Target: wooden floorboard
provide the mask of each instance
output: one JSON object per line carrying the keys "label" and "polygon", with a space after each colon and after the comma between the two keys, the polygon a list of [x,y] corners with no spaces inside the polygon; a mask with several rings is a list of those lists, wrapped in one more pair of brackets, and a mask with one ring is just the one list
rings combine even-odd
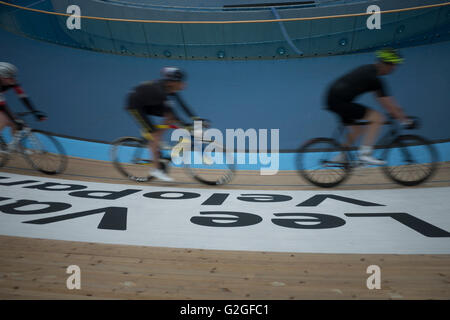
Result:
{"label": "wooden floorboard", "polygon": [[[115,245],[0,236],[0,298],[5,299],[75,299],[84,298],[109,299],[284,299],[448,299],[450,295],[450,255],[384,255],[362,254],[314,254],[205,250]],[[370,290],[366,287],[367,267],[374,264],[381,268],[382,277],[381,290]],[[67,276],[66,270],[69,265],[78,265],[81,270],[81,290],[67,290],[66,285]]]}

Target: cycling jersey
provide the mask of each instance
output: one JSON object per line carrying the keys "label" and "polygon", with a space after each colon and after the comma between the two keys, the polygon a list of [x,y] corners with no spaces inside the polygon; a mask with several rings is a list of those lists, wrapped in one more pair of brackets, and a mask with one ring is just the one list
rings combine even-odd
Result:
{"label": "cycling jersey", "polygon": [[36,111],[33,107],[28,97],[24,91],[19,84],[9,85],[7,86],[0,84],[0,112],[4,112],[11,121],[15,123],[15,120],[13,114],[12,114],[7,106],[3,93],[4,92],[12,88],[16,93],[25,105],[30,111],[34,112]]}
{"label": "cycling jersey", "polygon": [[147,116],[150,115],[162,117],[166,114],[172,114],[178,119],[172,107],[172,102],[170,98],[173,98],[182,108],[186,114],[192,118],[194,115],[177,93],[167,93],[164,81],[160,80],[154,81],[145,82],[134,88],[132,92],[128,95],[126,109],[138,122],[142,126],[149,132],[154,131],[154,127],[150,120]]}
{"label": "cycling jersey", "polygon": [[376,67],[373,63],[368,65],[361,66],[348,73],[336,80],[331,86],[329,90],[329,96],[345,101],[352,101],[358,96],[367,92],[376,92],[379,97],[388,96],[388,93],[382,80],[378,77]]}
{"label": "cycling jersey", "polygon": [[380,97],[388,96],[388,93],[382,80],[378,77],[376,67],[373,63],[368,65],[360,66],[336,80],[330,87],[327,94],[327,108],[340,116],[344,124],[350,124],[356,120],[359,120],[364,118],[369,108],[363,105],[353,102],[353,100],[362,94],[369,92],[375,92]]}

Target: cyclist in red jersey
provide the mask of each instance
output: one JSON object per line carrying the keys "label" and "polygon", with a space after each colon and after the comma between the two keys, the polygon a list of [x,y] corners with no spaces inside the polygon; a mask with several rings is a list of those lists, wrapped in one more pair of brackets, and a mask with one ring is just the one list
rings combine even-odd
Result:
{"label": "cyclist in red jersey", "polygon": [[12,113],[9,109],[6,103],[3,93],[4,92],[12,88],[21,99],[24,105],[33,113],[37,120],[42,121],[46,119],[46,115],[44,113],[34,109],[28,97],[22,88],[18,83],[16,79],[17,72],[17,68],[13,65],[9,63],[5,62],[0,62],[0,132],[6,127],[10,126],[14,135],[17,131],[22,129],[20,123],[17,123]]}

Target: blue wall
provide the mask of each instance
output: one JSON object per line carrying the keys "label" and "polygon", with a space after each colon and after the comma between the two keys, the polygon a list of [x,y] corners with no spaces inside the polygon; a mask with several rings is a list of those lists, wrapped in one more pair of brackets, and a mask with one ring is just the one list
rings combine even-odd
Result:
{"label": "blue wall", "polygon": [[[335,126],[335,117],[322,109],[324,89],[332,80],[353,68],[373,61],[373,54],[363,54],[285,60],[249,61],[172,61],[105,54],[64,47],[20,37],[0,30],[0,40],[3,45],[0,55],[0,61],[10,61],[20,68],[19,80],[37,107],[48,113],[50,118],[46,123],[32,123],[36,127],[62,134],[91,139],[110,141],[122,135],[133,135],[138,133],[137,127],[123,109],[125,96],[130,88],[142,81],[158,77],[160,68],[167,64],[175,64],[188,71],[189,77],[188,89],[182,94],[199,115],[211,119],[217,128],[280,128],[280,148],[285,149],[296,148],[301,142],[315,136],[330,135]],[[450,41],[429,45],[402,49],[407,62],[386,80],[391,91],[410,114],[421,117],[424,125],[418,132],[432,139],[450,139],[450,59]],[[9,92],[5,94],[12,109],[16,111],[24,110],[13,93]],[[362,102],[379,109],[371,96],[364,96]]]}

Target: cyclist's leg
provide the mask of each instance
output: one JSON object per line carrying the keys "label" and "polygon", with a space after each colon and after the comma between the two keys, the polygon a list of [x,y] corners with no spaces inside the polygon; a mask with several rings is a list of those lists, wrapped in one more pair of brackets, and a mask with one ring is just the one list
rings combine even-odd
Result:
{"label": "cyclist's leg", "polygon": [[[330,109],[338,114],[345,125],[350,127],[349,133],[347,137],[347,141],[342,144],[349,148],[362,134],[366,133],[364,136],[363,142],[359,149],[359,159],[369,164],[380,165],[384,164],[383,161],[376,159],[371,156],[374,142],[380,127],[384,121],[383,116],[379,113],[355,102],[341,102],[333,104]],[[350,125],[358,120],[364,120],[370,123],[367,125]],[[335,161],[341,162],[344,158],[343,154],[336,156]]]}
{"label": "cyclist's leg", "polygon": [[[348,125],[348,133],[345,140],[340,144],[346,149],[350,148],[358,139],[364,132],[365,126],[361,125]],[[332,160],[332,161],[339,162],[346,162],[347,160],[346,155],[345,157],[345,152],[341,152],[341,153],[335,156]]]}
{"label": "cyclist's leg", "polygon": [[143,110],[143,108],[135,107],[127,107],[126,110],[130,113],[134,120],[138,123],[141,128],[141,133],[144,138],[148,140],[148,147],[149,151],[153,154],[155,166],[155,169],[159,168],[159,143],[161,136],[160,130],[156,130]]}
{"label": "cyclist's leg", "polygon": [[375,110],[367,109],[366,115],[363,119],[369,122],[367,125],[367,129],[361,145],[359,149],[359,159],[364,162],[368,164],[377,165],[381,165],[385,164],[385,161],[377,159],[372,156],[373,146],[379,133],[380,128],[384,123],[385,119],[383,115]]}
{"label": "cyclist's leg", "polygon": [[[9,119],[4,112],[0,111],[0,134],[5,127],[10,125],[10,121]],[[7,150],[3,148],[5,147],[2,145],[0,149],[0,154],[7,152]]]}
{"label": "cyclist's leg", "polygon": [[11,123],[8,117],[6,116],[4,112],[0,111],[0,131],[1,131],[6,127],[11,125]]}
{"label": "cyclist's leg", "polygon": [[[133,117],[140,125],[144,132],[143,136],[148,140],[148,147],[149,151],[153,154],[154,167],[150,170],[150,174],[158,179],[165,181],[173,181],[173,179],[168,176],[161,170],[160,155],[160,144],[164,131],[163,129],[156,129],[150,121],[146,113],[143,108],[128,108],[127,109]],[[155,108],[154,112],[151,113],[151,115],[162,116],[163,114],[162,110]]]}
{"label": "cyclist's leg", "polygon": [[362,145],[365,146],[369,147],[373,147],[381,127],[384,124],[385,120],[384,116],[381,113],[371,109],[367,109],[366,115],[365,115],[363,119],[368,121],[369,123],[367,126],[367,131],[363,140],[363,141]]}
{"label": "cyclist's leg", "polygon": [[360,147],[358,152],[360,161],[367,164],[376,165],[383,165],[387,162],[376,158],[372,156],[373,150],[373,146],[378,135],[379,130],[381,126],[382,126],[384,122],[384,118],[382,114],[378,112],[373,110],[369,110],[364,120],[371,122],[367,126],[367,132]]}
{"label": "cyclist's leg", "polygon": [[351,147],[364,132],[366,128],[362,125],[349,125],[348,128],[349,130],[345,141],[341,144],[346,147]]}
{"label": "cyclist's leg", "polygon": [[11,127],[12,132],[13,134],[15,133],[17,128],[16,127],[13,115],[5,105],[1,106],[0,107],[0,132],[6,127]]}
{"label": "cyclist's leg", "polygon": [[361,125],[352,125],[355,121],[364,119],[366,112],[368,108],[358,104],[352,102],[335,100],[329,106],[329,110],[335,113],[340,117],[341,121],[349,130],[345,141],[341,144],[346,147],[350,147],[365,131],[365,126]]}
{"label": "cyclist's leg", "polygon": [[[171,108],[164,103],[162,105],[154,107],[151,114],[152,115],[164,118],[163,119],[162,125],[171,125],[177,123],[178,119]],[[157,129],[152,132],[152,139],[150,142],[151,147],[155,155],[154,157],[155,161],[159,164],[160,156],[160,148],[164,133],[168,129],[164,128],[160,128],[162,129]]]}
{"label": "cyclist's leg", "polygon": [[384,122],[384,118],[382,114],[376,111],[357,103],[351,102],[343,103],[339,106],[340,110],[340,114],[345,124],[351,125],[352,122],[359,120],[368,121],[368,124],[360,127],[366,127],[361,129],[354,129],[358,126],[353,126],[353,130],[348,138],[348,142],[353,142],[358,136],[358,134],[365,133],[364,136],[363,141],[359,149],[359,158],[366,163],[376,165],[381,165],[385,162],[372,157],[373,145],[380,129]]}
{"label": "cyclist's leg", "polygon": [[[161,165],[160,158],[161,152],[160,154],[161,142],[163,138],[163,135],[167,129],[158,129],[153,132],[153,138],[151,142],[150,142],[154,155],[155,162],[157,162],[156,170],[151,171],[150,174],[151,174],[158,179],[163,181],[170,182],[174,180],[164,172],[160,166]],[[161,108],[156,108],[152,114],[156,116],[162,117],[164,118],[163,123],[165,125],[169,125],[174,123],[174,120],[169,110],[164,106],[159,107]]]}

